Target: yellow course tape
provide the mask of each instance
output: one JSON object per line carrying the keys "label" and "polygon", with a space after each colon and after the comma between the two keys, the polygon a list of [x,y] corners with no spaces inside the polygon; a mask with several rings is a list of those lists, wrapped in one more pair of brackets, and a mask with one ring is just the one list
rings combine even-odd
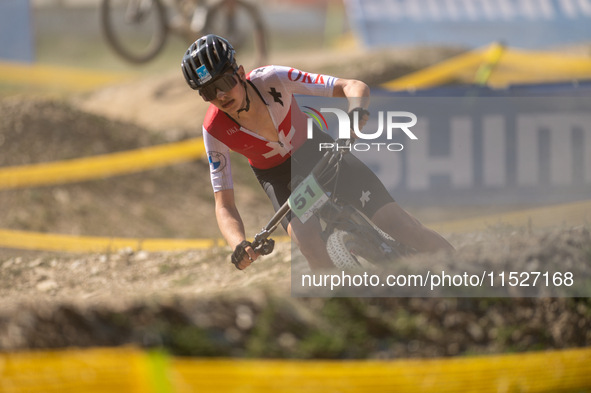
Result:
{"label": "yellow course tape", "polygon": [[476,73],[473,83],[479,85],[486,85],[495,67],[499,62],[502,56],[505,51],[505,46],[499,43],[497,43],[492,45],[486,52],[483,56],[485,61],[481,64]]}
{"label": "yellow course tape", "polygon": [[173,367],[183,384],[184,389],[177,389],[178,393],[194,391],[224,393],[245,391],[294,393],[307,392],[339,393],[368,392],[377,393],[386,392],[546,392],[591,387],[591,375],[588,370],[591,353],[590,349],[510,355],[424,360],[373,361],[260,361],[174,359]]}
{"label": "yellow course tape", "polygon": [[[0,229],[0,248],[7,248],[31,250],[69,252],[91,252],[102,253],[115,252],[125,249],[130,249],[134,251],[164,252],[169,251],[200,250],[226,246],[228,244],[222,239],[177,239],[141,238],[117,238],[65,235]],[[271,236],[276,242],[289,242],[290,238],[286,236]]]}
{"label": "yellow course tape", "polygon": [[518,50],[512,49],[507,52],[507,56],[503,58],[503,62],[509,62],[516,65],[521,64],[539,70],[544,70],[549,73],[558,72],[577,74],[589,76],[591,72],[591,59],[583,57],[546,52]]}
{"label": "yellow course tape", "polygon": [[149,360],[143,352],[130,348],[106,349],[49,351],[45,352],[5,353],[0,354],[0,393],[30,393],[34,392],[55,393],[114,393],[121,392],[138,393],[153,392],[149,371]]}
{"label": "yellow course tape", "polygon": [[552,82],[580,80],[591,79],[591,59],[553,53],[535,52],[515,50],[509,50],[503,56],[489,80],[488,85],[495,87],[504,87],[513,83],[529,83]]}
{"label": "yellow course tape", "polygon": [[154,239],[122,238],[90,237],[18,231],[0,230],[0,247],[31,250],[75,252],[95,252],[99,253],[116,252],[123,249],[130,249],[134,251],[144,250],[149,252],[168,251],[175,251],[195,249],[206,249],[225,246],[226,242],[220,239]]}
{"label": "yellow course tape", "polygon": [[466,68],[477,68],[482,61],[483,57],[483,49],[476,51],[470,51],[437,64],[412,73],[383,84],[382,87],[392,90],[414,90],[427,88],[443,84],[452,79],[454,74]]}
{"label": "yellow course tape", "polygon": [[499,224],[510,225],[518,227],[525,227],[530,226],[540,228],[564,225],[568,225],[572,226],[589,224],[591,220],[591,201],[575,202],[571,203],[517,211],[483,216],[469,219],[432,223],[425,225],[437,232],[444,233],[458,233],[484,230],[492,226]]}
{"label": "yellow course tape", "polygon": [[[386,361],[314,361],[206,359],[171,358],[167,361],[132,348],[94,349],[0,354],[0,393],[41,392],[107,392],[111,393],[150,392],[212,392],[219,393],[242,392],[322,393],[387,392],[534,392],[579,391],[591,388],[591,374],[589,368],[591,353],[589,348],[517,354],[439,359],[421,359]],[[158,378],[154,376],[154,367],[159,367]]]}
{"label": "yellow course tape", "polygon": [[17,63],[8,63],[2,62],[0,65],[0,82],[15,85],[25,85],[37,87],[54,88],[67,91],[85,91],[130,79],[130,75],[122,73],[104,72],[67,67],[44,65],[33,65]]}
{"label": "yellow course tape", "polygon": [[[412,90],[429,88],[445,84],[454,81],[460,81],[466,83],[486,83],[490,86],[501,87],[517,83],[539,83],[555,81],[568,81],[582,79],[591,79],[591,59],[586,57],[567,55],[559,53],[520,50],[505,48],[495,43],[486,48],[481,48],[468,52],[383,84],[382,87],[392,90]],[[494,64],[494,72],[491,71]]]}
{"label": "yellow course tape", "polygon": [[144,170],[194,159],[205,155],[205,149],[201,138],[194,138],[186,141],[106,155],[55,162],[16,167],[6,167],[0,168],[0,189],[8,189],[38,186],[94,179],[137,172]]}
{"label": "yellow course tape", "polygon": [[[221,239],[154,239],[91,237],[42,233],[0,229],[0,247],[18,249],[49,251],[78,252],[115,252],[119,250],[129,248],[134,251],[144,250],[149,252],[178,251],[196,249],[206,249],[225,246],[226,242]],[[588,225],[591,218],[591,201],[578,202],[483,216],[468,219],[431,223],[426,226],[440,233],[459,233],[484,230],[492,226],[500,224],[521,227],[531,226],[537,228],[565,225],[573,226],[578,225]],[[289,242],[290,238],[285,236],[277,237],[272,237],[278,242]]]}

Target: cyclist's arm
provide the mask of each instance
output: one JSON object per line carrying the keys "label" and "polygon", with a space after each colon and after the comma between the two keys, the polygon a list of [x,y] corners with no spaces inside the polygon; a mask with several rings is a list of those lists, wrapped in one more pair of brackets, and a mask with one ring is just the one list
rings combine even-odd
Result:
{"label": "cyclist's arm", "polygon": [[[333,90],[333,97],[338,97],[347,98],[349,102],[349,111],[360,107],[366,109],[368,108],[370,101],[370,91],[368,86],[364,83],[360,81],[351,79],[338,79],[335,83]],[[359,131],[363,128],[369,119],[369,115],[365,114],[359,119]],[[357,138],[354,133],[352,137]]]}
{"label": "cyclist's arm", "polygon": [[[246,240],[245,232],[243,223],[235,203],[234,193],[233,189],[226,189],[214,193],[215,201],[215,209],[216,217],[219,228],[227,242],[233,249],[243,241]],[[249,266],[251,262],[257,259],[257,255],[251,247],[247,247],[246,251],[248,255],[244,257],[239,267],[243,269]]]}
{"label": "cyclist's arm", "polygon": [[349,110],[359,107],[366,109],[369,105],[370,101],[370,89],[366,84],[358,80],[348,79],[337,79],[333,89],[333,97],[338,97],[347,98],[349,101]]}
{"label": "cyclist's arm", "polygon": [[283,66],[271,66],[273,71],[268,73],[263,76],[271,81],[275,78],[281,82],[284,87],[289,93],[330,97],[339,97],[348,98],[352,109],[359,107],[368,108],[370,92],[368,85],[360,81],[352,79],[344,79],[322,74],[317,74]]}
{"label": "cyclist's arm", "polygon": [[[208,156],[211,180],[214,192],[216,219],[221,232],[228,244],[234,249],[245,239],[244,225],[235,204],[230,158],[230,150],[226,145],[211,135],[204,127],[203,132],[204,143]],[[246,254],[240,267],[242,270],[258,257],[250,246],[246,248]]]}
{"label": "cyclist's arm", "polygon": [[[289,93],[330,97],[338,97],[347,98],[349,102],[349,111],[358,108],[368,109],[370,101],[370,89],[366,84],[358,80],[337,78],[329,75],[317,74],[307,72],[292,68],[281,66],[272,66],[273,72],[264,75],[264,78],[277,78]],[[360,119],[359,126],[360,130],[365,125],[369,118],[366,114]]]}
{"label": "cyclist's arm", "polygon": [[233,188],[231,165],[230,158],[230,149],[223,143],[211,135],[204,127],[203,130],[203,138],[204,144],[207,154],[210,167],[210,177],[214,192]]}

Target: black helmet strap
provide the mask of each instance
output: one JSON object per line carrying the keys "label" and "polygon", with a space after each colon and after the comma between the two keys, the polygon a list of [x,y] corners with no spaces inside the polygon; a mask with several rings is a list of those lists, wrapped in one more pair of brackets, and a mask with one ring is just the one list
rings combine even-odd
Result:
{"label": "black helmet strap", "polygon": [[239,119],[240,112],[244,111],[247,112],[248,112],[250,108],[250,101],[248,93],[247,86],[246,82],[244,80],[243,85],[245,90],[246,96],[246,105],[245,107],[238,110],[237,113]]}

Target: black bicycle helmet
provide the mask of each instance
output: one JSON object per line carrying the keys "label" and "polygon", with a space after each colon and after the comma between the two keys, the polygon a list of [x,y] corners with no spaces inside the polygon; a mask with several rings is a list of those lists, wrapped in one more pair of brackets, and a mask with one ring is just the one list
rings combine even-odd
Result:
{"label": "black bicycle helmet", "polygon": [[200,38],[193,43],[185,53],[181,65],[182,72],[188,84],[192,89],[196,90],[201,88],[221,75],[231,68],[236,68],[235,55],[235,51],[229,42],[225,39],[219,36],[213,34],[209,34]]}

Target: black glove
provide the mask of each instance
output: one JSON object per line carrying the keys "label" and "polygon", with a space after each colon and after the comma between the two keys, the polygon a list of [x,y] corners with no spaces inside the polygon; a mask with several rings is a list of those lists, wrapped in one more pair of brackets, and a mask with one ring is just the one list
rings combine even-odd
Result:
{"label": "black glove", "polygon": [[351,130],[354,130],[354,113],[358,112],[358,120],[360,121],[363,117],[365,115],[370,115],[369,111],[361,107],[357,107],[353,109],[348,113],[350,120],[350,126]]}
{"label": "black glove", "polygon": [[246,240],[244,240],[238,245],[236,247],[234,251],[231,256],[231,261],[235,266],[238,270],[244,270],[239,267],[239,265],[243,258],[246,253],[246,247],[251,246],[252,246],[252,243]]}

